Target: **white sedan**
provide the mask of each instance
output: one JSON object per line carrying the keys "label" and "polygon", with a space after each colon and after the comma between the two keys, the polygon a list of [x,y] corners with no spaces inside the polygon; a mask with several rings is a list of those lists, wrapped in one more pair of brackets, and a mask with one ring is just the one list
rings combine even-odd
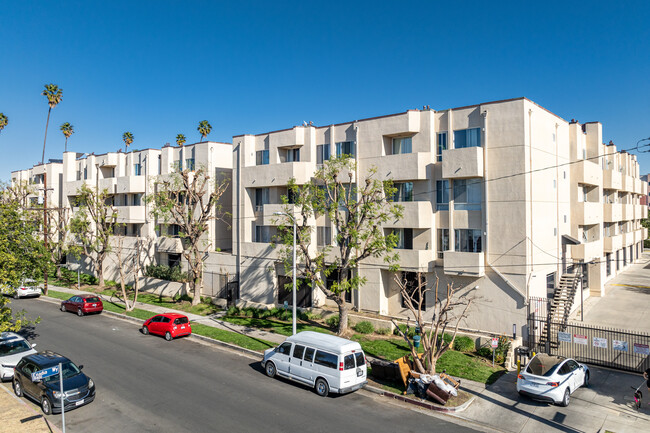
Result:
{"label": "white sedan", "polygon": [[0,379],[3,380],[12,379],[14,372],[14,368],[16,365],[24,356],[36,353],[38,352],[32,348],[36,345],[30,345],[24,338],[17,334],[12,332],[2,332],[0,335]]}
{"label": "white sedan", "polygon": [[41,296],[42,292],[41,288],[37,286],[36,282],[32,280],[26,280],[16,288],[14,288],[4,285],[0,290],[2,294],[12,296],[16,299],[24,297],[37,297]]}
{"label": "white sedan", "polygon": [[580,364],[573,359],[543,354],[537,354],[519,374],[516,387],[519,394],[535,399],[565,406],[569,404],[571,394],[581,386],[589,386],[590,372],[586,365]]}

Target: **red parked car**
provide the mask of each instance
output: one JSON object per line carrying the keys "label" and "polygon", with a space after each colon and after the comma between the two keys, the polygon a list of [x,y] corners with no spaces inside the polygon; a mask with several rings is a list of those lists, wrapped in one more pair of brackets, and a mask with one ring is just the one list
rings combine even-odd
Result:
{"label": "red parked car", "polygon": [[149,333],[164,336],[167,341],[169,341],[177,337],[192,334],[191,325],[187,316],[176,313],[165,313],[153,317],[144,322],[141,330],[143,334],[148,335]]}
{"label": "red parked car", "polygon": [[62,312],[70,311],[72,312],[76,312],[78,316],[83,316],[84,314],[95,313],[101,313],[103,310],[103,304],[100,298],[95,295],[83,295],[79,296],[73,296],[67,300],[62,301],[60,308]]}

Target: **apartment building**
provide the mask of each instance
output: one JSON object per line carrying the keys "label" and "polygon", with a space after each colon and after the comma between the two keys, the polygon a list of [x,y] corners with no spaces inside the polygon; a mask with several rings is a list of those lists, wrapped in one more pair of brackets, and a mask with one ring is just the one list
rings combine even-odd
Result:
{"label": "apartment building", "polygon": [[[425,274],[427,281],[453,285],[478,296],[471,317],[463,324],[464,328],[510,333],[513,325],[524,326],[528,298],[551,296],[562,274],[580,272],[583,297],[603,295],[604,283],[637,259],[647,234],[639,223],[645,212],[639,198],[646,193],[635,156],[603,143],[601,123],[568,122],[524,97],[438,111],[426,109],[326,126],[305,125],[256,135],[233,136],[234,231],[233,238],[242,301],[274,305],[288,298],[283,288],[290,279],[277,264],[278,254],[271,246],[289,179],[294,178],[298,184],[306,183],[320,164],[332,155],[352,154],[358,163],[356,182],[361,182],[370,167],[376,167],[378,179],[393,179],[399,191],[394,199],[405,207],[404,218],[384,225],[384,230],[398,233],[401,278],[415,279],[418,271]],[[406,312],[392,273],[382,258],[369,258],[360,264],[357,272],[368,281],[362,289],[347,299],[354,308],[387,316],[403,317]],[[332,244],[332,226],[325,220],[316,221],[312,238],[319,244]],[[307,306],[327,304],[322,292],[305,287],[298,303]],[[430,311],[434,298],[425,299]]]}

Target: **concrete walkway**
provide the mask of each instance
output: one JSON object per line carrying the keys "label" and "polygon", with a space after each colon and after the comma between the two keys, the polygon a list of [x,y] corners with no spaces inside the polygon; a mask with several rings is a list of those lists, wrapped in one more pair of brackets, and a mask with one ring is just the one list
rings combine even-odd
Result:
{"label": "concrete walkway", "polygon": [[[187,316],[192,323],[197,323],[249,336],[254,338],[261,339],[274,343],[281,343],[287,338],[280,334],[263,331],[258,329],[234,324],[220,320],[219,319],[224,313],[205,316],[185,312],[166,307],[158,306],[140,302],[136,302],[136,308],[143,310],[150,311],[152,315],[164,313],[181,313]],[[63,287],[48,285],[49,289],[60,292],[69,293],[71,296],[76,295],[91,293]],[[124,305],[123,302],[114,297],[110,299],[103,295],[99,295],[104,302],[111,302]]]}
{"label": "concrete walkway", "polygon": [[[645,252],[639,260],[628,269],[615,277],[605,285],[605,297],[590,297],[585,302],[584,322],[603,326],[641,331],[650,333],[650,252]],[[573,319],[578,321],[580,317],[578,312]]]}
{"label": "concrete walkway", "polygon": [[549,431],[580,432],[603,432],[608,431],[617,433],[650,432],[650,406],[646,400],[642,409],[638,412],[632,408],[633,399],[631,386],[637,387],[643,379],[641,375],[632,374],[590,366],[591,378],[590,388],[580,388],[572,394],[569,406],[565,408],[535,401],[519,396],[516,390],[516,372],[509,372],[492,385],[488,386],[468,381],[461,381],[461,389],[478,396],[471,406],[463,412],[455,416],[485,425],[502,431],[522,433],[526,432],[535,433]]}
{"label": "concrete walkway", "polygon": [[11,390],[11,381],[0,385],[0,433],[60,433],[59,429],[48,421],[42,414],[37,412],[22,400],[14,396]]}

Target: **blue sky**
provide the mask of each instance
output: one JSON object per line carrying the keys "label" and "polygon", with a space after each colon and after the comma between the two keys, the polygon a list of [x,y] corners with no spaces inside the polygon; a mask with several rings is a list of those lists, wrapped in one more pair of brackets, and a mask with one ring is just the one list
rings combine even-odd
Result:
{"label": "blue sky", "polygon": [[[5,157],[0,160],[0,179],[8,180],[10,171],[40,162],[47,111],[46,98],[40,94],[45,84],[56,83],[63,89],[63,100],[52,112],[45,158],[60,158],[65,142],[58,125],[70,121],[77,130],[67,144],[71,151],[103,153],[123,148],[122,133],[129,130],[136,136],[132,148],[159,147],[183,132],[191,143],[198,140],[197,123],[207,118],[214,128],[208,139],[230,142],[233,135],[283,129],[308,121],[323,125],[429,106],[437,110],[501,99],[525,96],[566,119],[603,122],[603,141],[613,140],[620,149],[632,149],[640,138],[650,137],[650,4],[646,2],[583,2],[377,2],[317,2],[117,1],[106,2],[5,0],[0,15],[0,111],[8,115],[10,124],[0,133],[0,145]],[[642,172],[650,172],[650,153],[639,154]]]}

